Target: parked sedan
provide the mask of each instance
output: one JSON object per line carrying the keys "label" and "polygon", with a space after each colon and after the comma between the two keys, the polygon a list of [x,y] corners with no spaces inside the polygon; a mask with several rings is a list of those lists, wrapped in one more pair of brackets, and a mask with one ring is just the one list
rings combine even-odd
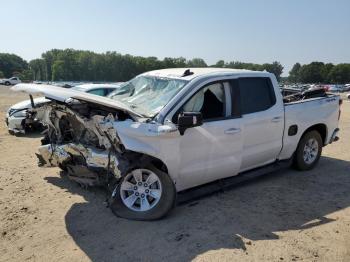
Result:
{"label": "parked sedan", "polygon": [[21,81],[18,77],[12,77],[8,79],[0,79],[0,84],[3,84],[7,86],[12,85],[14,85],[22,82]]}
{"label": "parked sedan", "polygon": [[[10,134],[15,134],[20,133],[25,134],[26,130],[36,130],[42,126],[40,122],[29,113],[28,114],[28,109],[32,108],[33,103],[34,107],[39,106],[45,103],[48,103],[52,100],[49,100],[44,97],[34,98],[33,101],[27,100],[18,103],[10,107],[7,112],[5,120]],[[84,84],[77,86],[73,87],[67,90],[73,90],[81,92],[88,93],[100,96],[106,96],[117,89],[121,84]],[[71,97],[70,96],[68,91],[67,98]],[[60,86],[55,88],[61,88]]]}

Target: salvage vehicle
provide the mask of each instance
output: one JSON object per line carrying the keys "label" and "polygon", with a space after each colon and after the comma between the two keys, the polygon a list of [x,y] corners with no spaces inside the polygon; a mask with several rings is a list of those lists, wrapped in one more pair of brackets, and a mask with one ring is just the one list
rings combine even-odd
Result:
{"label": "salvage vehicle", "polygon": [[[26,100],[18,103],[10,107],[7,112],[5,120],[8,130],[10,134],[25,134],[27,130],[40,130],[42,127],[41,121],[27,110],[30,109],[34,106],[35,107],[43,105],[41,104],[52,102],[44,97],[40,97],[32,100]],[[70,90],[74,90],[102,96],[106,96],[108,95],[119,87],[119,84],[83,84],[71,88]],[[71,96],[71,91],[63,97],[68,98]]]}
{"label": "salvage vehicle", "polygon": [[3,84],[7,86],[12,85],[14,85],[22,82],[21,81],[18,77],[12,77],[8,79],[0,79],[0,84]]}
{"label": "salvage vehicle", "polygon": [[217,180],[225,181],[235,176],[240,177],[259,172],[266,173],[283,163],[292,163],[298,170],[310,170],[318,163],[323,146],[338,140],[338,125],[341,101],[339,96],[320,90],[298,92],[292,89],[283,97],[275,76],[269,73],[243,70],[208,68],[198,68],[184,69],[179,68],[159,70],[144,73],[125,83],[109,98],[93,96],[84,93],[72,95],[70,99],[63,100],[56,89],[22,84],[16,86],[15,90],[31,93],[42,93],[53,102],[30,110],[50,128],[37,155],[41,166],[58,166],[67,172],[68,177],[84,185],[106,185],[110,190],[109,206],[117,216],[139,220],[154,220],[165,216],[175,205],[177,196],[190,189],[195,190]]}
{"label": "salvage vehicle", "polygon": [[36,106],[40,106],[41,104],[50,102],[52,100],[49,100],[44,97],[39,97],[32,100],[26,100],[15,104],[10,107],[7,111],[5,120],[6,126],[7,124],[9,134],[13,135],[18,134],[25,134],[29,130],[38,130],[42,128],[40,121],[33,117],[33,115],[28,112],[28,109],[32,108],[32,102]]}

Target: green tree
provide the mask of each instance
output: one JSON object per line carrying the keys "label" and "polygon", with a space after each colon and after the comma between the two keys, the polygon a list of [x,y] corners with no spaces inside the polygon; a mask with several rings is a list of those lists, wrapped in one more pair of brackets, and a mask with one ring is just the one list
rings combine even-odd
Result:
{"label": "green tree", "polygon": [[225,66],[225,61],[224,60],[221,60],[217,61],[217,63],[212,67],[224,68]]}
{"label": "green tree", "polygon": [[64,66],[65,66],[64,61],[60,60],[58,60],[54,62],[52,68],[52,80],[55,81],[65,80],[66,76],[66,74]]}
{"label": "green tree", "polygon": [[62,52],[62,50],[57,49],[53,49],[46,52],[41,55],[42,59],[44,59],[44,60],[46,64],[47,79],[44,80],[52,80],[52,67],[55,60],[57,60],[58,54]]}
{"label": "green tree", "polygon": [[199,58],[194,58],[192,59],[187,62],[187,66],[190,67],[199,67],[197,68],[203,67],[207,67],[207,65],[205,61],[203,59]]}
{"label": "green tree", "polygon": [[266,63],[262,65],[262,69],[274,74],[279,82],[281,75],[283,72],[283,67],[279,62],[275,61],[271,64],[268,64]]}
{"label": "green tree", "polygon": [[182,57],[178,58],[173,58],[167,57],[163,59],[162,63],[162,67],[165,68],[177,68],[186,67],[186,59]]}
{"label": "green tree", "polygon": [[250,63],[246,63],[238,61],[230,61],[232,62],[228,62],[226,65],[227,68],[239,69],[243,69],[257,71],[262,71],[264,70],[262,66],[262,65]]}
{"label": "green tree", "polygon": [[322,62],[312,62],[312,63],[305,65],[303,65],[300,69],[300,81],[304,83],[323,83],[325,79],[322,73],[322,71],[324,67],[324,63]]}
{"label": "green tree", "polygon": [[29,62],[29,68],[31,72],[31,74],[34,80],[48,80],[48,76],[46,62],[44,59],[34,59]]}
{"label": "green tree", "polygon": [[337,64],[339,65],[335,65],[331,70],[329,74],[329,78],[332,83],[343,84],[350,83],[350,64]]}
{"label": "green tree", "polygon": [[330,72],[331,72],[334,66],[332,63],[328,63],[326,64],[321,68],[321,72],[322,78],[324,83],[328,83],[331,82],[330,76]]}
{"label": "green tree", "polygon": [[0,53],[0,71],[2,71],[5,77],[8,78],[13,76],[15,72],[19,73],[26,69],[27,69],[28,65],[27,62],[20,57],[14,54],[2,53]]}
{"label": "green tree", "polygon": [[[236,69],[243,69],[257,71],[263,71],[265,70],[276,75],[277,80],[279,80],[283,71],[283,67],[280,63],[276,61],[270,64],[266,63],[262,65],[261,64],[247,63],[236,61],[233,61],[226,63],[224,67]],[[223,62],[222,60],[217,62],[217,66],[221,67],[220,64],[221,66]]]}
{"label": "green tree", "polygon": [[296,83],[300,81],[300,73],[301,65],[300,63],[296,63],[292,68],[289,73],[289,77],[288,80],[293,83]]}
{"label": "green tree", "polygon": [[24,70],[18,75],[21,80],[24,81],[29,81],[33,80],[33,72],[29,69],[25,69],[27,70]]}

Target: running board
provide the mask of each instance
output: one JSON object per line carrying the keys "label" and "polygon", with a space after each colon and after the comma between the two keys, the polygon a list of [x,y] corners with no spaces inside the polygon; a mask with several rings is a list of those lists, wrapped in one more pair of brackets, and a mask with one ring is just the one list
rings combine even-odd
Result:
{"label": "running board", "polygon": [[288,160],[278,161],[271,164],[248,171],[242,173],[236,176],[231,177],[223,179],[193,188],[178,192],[177,197],[177,204],[183,204],[190,201],[206,196],[210,195],[217,192],[234,187],[243,183],[262,176],[271,173],[290,167],[292,162],[292,158]]}

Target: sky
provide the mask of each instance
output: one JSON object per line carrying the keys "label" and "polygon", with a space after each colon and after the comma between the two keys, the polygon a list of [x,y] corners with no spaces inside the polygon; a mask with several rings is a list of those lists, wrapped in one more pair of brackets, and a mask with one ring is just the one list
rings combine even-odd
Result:
{"label": "sky", "polygon": [[43,52],[55,48],[71,48],[98,52],[115,51],[124,54],[147,56],[155,56],[161,59],[168,57],[202,58],[209,64],[215,64],[218,60],[263,63],[278,61],[285,67],[283,75],[287,75],[294,63],[299,62],[303,64],[318,61],[337,63],[350,63],[350,0],[196,0],[133,0],[59,0],[0,0],[1,23],[0,28],[0,52],[14,53],[28,60],[40,57]]}

